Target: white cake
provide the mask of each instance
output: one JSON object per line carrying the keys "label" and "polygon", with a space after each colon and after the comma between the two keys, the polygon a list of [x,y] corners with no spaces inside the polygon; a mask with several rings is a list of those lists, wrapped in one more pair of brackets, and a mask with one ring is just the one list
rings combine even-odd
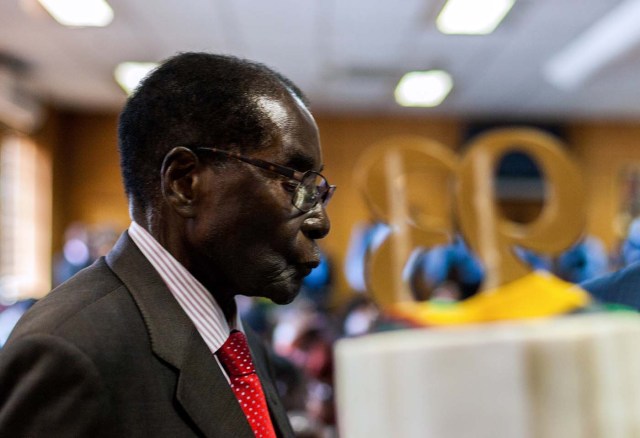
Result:
{"label": "white cake", "polygon": [[336,390],[340,436],[344,438],[424,438],[623,438],[640,437],[640,317],[634,314],[613,313],[573,316],[544,320],[432,329],[408,329],[342,340],[336,344]]}

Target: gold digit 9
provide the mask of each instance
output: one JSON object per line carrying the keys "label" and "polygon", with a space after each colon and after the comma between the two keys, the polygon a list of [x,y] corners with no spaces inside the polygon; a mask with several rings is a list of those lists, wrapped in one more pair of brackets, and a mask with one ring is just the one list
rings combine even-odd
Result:
{"label": "gold digit 9", "polygon": [[409,287],[403,276],[403,270],[412,252],[419,247],[427,248],[448,242],[453,234],[452,228],[454,203],[451,194],[457,166],[457,157],[453,152],[438,142],[415,136],[397,136],[379,142],[366,151],[355,168],[354,178],[356,186],[361,192],[375,220],[385,222],[392,230],[380,246],[371,252],[366,268],[366,276],[369,289],[377,303],[383,307],[401,301],[412,301],[413,297]]}
{"label": "gold digit 9", "polygon": [[[460,164],[456,186],[457,217],[463,234],[468,244],[480,258],[485,267],[486,276],[482,286],[483,290],[492,289],[516,279],[528,273],[531,269],[515,255],[514,248],[518,246],[534,251],[557,254],[569,247],[583,232],[585,224],[585,194],[579,170],[564,152],[562,144],[553,137],[537,130],[525,128],[513,128],[491,131],[471,143]],[[546,192],[545,204],[540,214],[534,221],[524,224],[511,221],[503,215],[498,207],[494,187],[494,170],[503,156],[512,151],[525,152],[538,166],[544,175]]]}

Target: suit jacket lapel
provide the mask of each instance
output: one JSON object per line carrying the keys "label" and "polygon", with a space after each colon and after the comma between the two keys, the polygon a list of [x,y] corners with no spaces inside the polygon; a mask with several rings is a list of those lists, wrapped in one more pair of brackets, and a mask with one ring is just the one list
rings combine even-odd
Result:
{"label": "suit jacket lapel", "polygon": [[156,355],[180,371],[176,397],[193,421],[207,437],[250,437],[254,436],[238,403],[225,377],[211,353],[188,317],[181,308],[159,275],[125,232],[107,256],[107,263],[128,289],[139,308],[148,330],[152,349]]}
{"label": "suit jacket lapel", "polygon": [[255,437],[243,412],[223,373],[214,358],[210,366],[213,370],[203,367],[201,363],[208,363],[212,356],[202,340],[199,335],[190,340],[186,350],[185,361],[181,370],[177,390],[177,399],[206,435],[214,437]]}
{"label": "suit jacket lapel", "polygon": [[274,427],[279,432],[277,436],[286,437],[293,437],[294,433],[292,429],[284,407],[281,402],[276,389],[273,384],[273,380],[269,369],[265,350],[259,337],[251,329],[247,329],[246,332],[248,342],[250,346],[255,367],[264,391]]}

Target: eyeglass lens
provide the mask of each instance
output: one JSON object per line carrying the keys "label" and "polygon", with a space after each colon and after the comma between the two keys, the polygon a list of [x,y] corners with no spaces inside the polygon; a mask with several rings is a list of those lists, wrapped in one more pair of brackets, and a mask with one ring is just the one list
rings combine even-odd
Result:
{"label": "eyeglass lens", "polygon": [[314,172],[308,172],[298,186],[293,198],[293,202],[296,207],[303,211],[309,211],[321,200],[325,203],[325,196],[329,188],[326,179],[319,174]]}

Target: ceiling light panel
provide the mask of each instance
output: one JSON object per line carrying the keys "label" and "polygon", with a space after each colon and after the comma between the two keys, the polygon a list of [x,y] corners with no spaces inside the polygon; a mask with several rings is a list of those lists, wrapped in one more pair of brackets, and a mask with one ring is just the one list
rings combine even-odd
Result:
{"label": "ceiling light panel", "polygon": [[38,0],[51,16],[62,25],[76,27],[104,27],[112,22],[114,15],[113,10],[105,0]]}
{"label": "ceiling light panel", "polygon": [[395,90],[395,96],[396,102],[402,106],[415,107],[434,107],[440,105],[452,89],[453,85],[452,77],[447,72],[440,70],[432,70],[428,71],[416,71],[405,74],[399,82]]}
{"label": "ceiling light panel", "polygon": [[442,33],[451,34],[485,35],[493,32],[511,9],[516,0],[448,0],[436,20],[437,27]]}
{"label": "ceiling light panel", "polygon": [[125,62],[118,65],[114,71],[114,75],[117,82],[127,94],[131,94],[135,89],[141,80],[145,78],[149,73],[152,70],[159,65],[155,63],[141,62]]}

